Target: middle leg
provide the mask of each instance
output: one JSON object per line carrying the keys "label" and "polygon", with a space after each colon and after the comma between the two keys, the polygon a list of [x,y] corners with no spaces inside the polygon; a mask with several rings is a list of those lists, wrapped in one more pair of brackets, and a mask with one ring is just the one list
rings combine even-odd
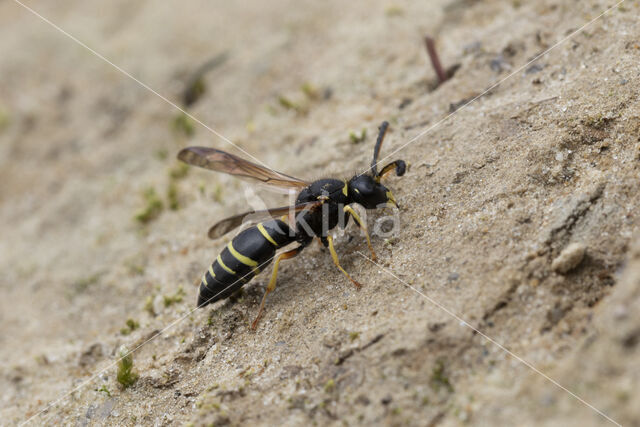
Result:
{"label": "middle leg", "polygon": [[370,237],[366,226],[360,217],[354,209],[347,205],[344,208],[344,212],[352,216],[360,228],[364,232],[366,239],[367,243],[371,253],[373,261],[377,260],[376,254],[371,243]]}
{"label": "middle leg", "polygon": [[323,243],[326,241],[332,257],[334,263],[341,272],[358,288],[362,286],[359,282],[355,281],[341,266],[338,259],[337,253],[334,248],[333,239],[331,235],[329,235],[325,238],[323,238]]}

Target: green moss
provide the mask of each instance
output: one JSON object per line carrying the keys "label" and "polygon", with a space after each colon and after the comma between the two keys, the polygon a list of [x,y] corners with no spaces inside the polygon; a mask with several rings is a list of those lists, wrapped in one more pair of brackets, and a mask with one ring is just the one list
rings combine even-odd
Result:
{"label": "green moss", "polygon": [[265,108],[265,111],[269,114],[273,116],[276,116],[278,113],[278,111],[275,106],[271,105],[267,105]]}
{"label": "green moss", "polygon": [[133,331],[139,328],[140,326],[138,322],[131,318],[128,318],[126,322],[126,327],[122,328],[120,331],[122,335],[127,335],[131,333]]}
{"label": "green moss", "polygon": [[162,148],[155,151],[155,157],[160,160],[166,160],[168,157],[168,151],[169,150]]}
{"label": "green moss", "polygon": [[354,341],[359,338],[360,334],[361,333],[357,332],[354,331],[349,333],[349,337],[350,341]]}
{"label": "green moss", "polygon": [[98,389],[94,390],[98,392],[103,392],[109,397],[111,397],[111,393],[110,392],[106,386],[107,385],[102,385],[102,387]]}
{"label": "green moss", "polygon": [[389,247],[394,245],[400,240],[396,237],[392,237],[388,239],[385,239],[383,243],[386,247]]}
{"label": "green moss", "polygon": [[143,193],[143,197],[146,204],[144,208],[138,211],[135,215],[135,220],[142,224],[146,224],[150,222],[158,217],[162,211],[164,207],[162,200],[158,196],[154,188],[149,186]]}
{"label": "green moss", "polygon": [[194,136],[195,132],[195,122],[188,116],[181,112],[173,119],[172,125],[173,129],[178,133],[182,134],[188,137]]}
{"label": "green moss", "polygon": [[244,371],[240,374],[242,378],[248,379],[252,377],[255,373],[253,369],[251,368],[248,369]]}
{"label": "green moss", "polygon": [[40,365],[45,365],[49,364],[49,361],[45,354],[35,355],[34,358],[35,362]]}
{"label": "green moss", "polygon": [[131,386],[136,382],[138,378],[138,374],[133,370],[133,357],[131,353],[127,349],[123,347],[120,351],[120,358],[118,362],[117,375],[117,380],[120,385],[125,389]]}
{"label": "green moss", "polygon": [[94,273],[94,274],[79,279],[74,282],[72,286],[74,293],[81,293],[87,290],[91,286],[97,283],[101,277],[101,273]]}
{"label": "green moss", "polygon": [[168,307],[176,303],[182,302],[183,298],[186,294],[182,286],[181,284],[174,295],[165,295],[163,296],[164,306]]}
{"label": "green moss", "polygon": [[430,385],[436,392],[443,388],[449,392],[453,392],[454,390],[447,375],[446,376],[444,362],[442,359],[438,359],[436,362],[431,375]]}
{"label": "green moss", "polygon": [[331,379],[327,381],[324,386],[324,391],[328,393],[331,393],[334,389],[335,391],[335,381],[332,379]]}
{"label": "green moss", "polygon": [[139,255],[132,256],[128,258],[123,262],[123,266],[127,269],[128,274],[132,276],[139,276],[145,274],[146,264],[146,257],[142,254],[137,254]]}
{"label": "green moss", "polygon": [[213,196],[214,201],[221,203],[223,199],[223,188],[221,185],[217,185],[215,188]]}
{"label": "green moss", "polygon": [[314,100],[319,98],[319,92],[311,83],[307,82],[306,82],[301,86],[301,90],[309,99]]}
{"label": "green moss", "polygon": [[189,165],[185,163],[179,163],[174,167],[169,170],[169,177],[174,180],[178,180],[183,178],[186,177],[190,169]]}
{"label": "green moss", "polygon": [[400,16],[404,15],[404,9],[399,6],[395,5],[390,5],[392,6],[388,6],[385,10],[385,15],[389,17],[393,17]]}
{"label": "green moss", "polygon": [[150,315],[154,316],[156,315],[153,304],[153,300],[154,300],[153,296],[148,296],[145,301],[144,307],[143,307],[145,311],[147,311]]}
{"label": "green moss", "polygon": [[366,139],[366,135],[367,133],[365,128],[363,128],[360,133],[361,134],[357,134],[355,131],[350,132],[349,137],[352,143],[357,144],[362,142]]}
{"label": "green moss", "polygon": [[169,209],[176,210],[180,209],[180,205],[178,197],[178,188],[175,182],[171,181],[168,185],[167,190],[167,197],[168,201]]}
{"label": "green moss", "polygon": [[290,110],[298,110],[298,105],[284,96],[280,96],[278,99],[279,104],[284,108]]}

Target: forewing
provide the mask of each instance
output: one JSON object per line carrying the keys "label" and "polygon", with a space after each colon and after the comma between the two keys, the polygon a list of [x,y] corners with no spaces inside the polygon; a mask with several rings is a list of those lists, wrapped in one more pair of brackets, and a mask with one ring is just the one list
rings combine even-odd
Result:
{"label": "forewing", "polygon": [[[323,201],[312,202],[304,203],[293,206],[286,206],[263,210],[246,212],[226,218],[213,225],[209,230],[208,235],[210,239],[216,239],[221,237],[239,226],[245,222],[258,222],[267,218],[276,217],[293,213],[298,213],[304,210],[312,210],[323,204]],[[250,215],[249,221],[244,220]]]}
{"label": "forewing", "polygon": [[236,176],[258,180],[266,184],[284,188],[288,188],[301,189],[307,187],[310,183],[299,179],[256,164],[224,151],[208,147],[188,147],[178,152],[178,159],[188,164]]}

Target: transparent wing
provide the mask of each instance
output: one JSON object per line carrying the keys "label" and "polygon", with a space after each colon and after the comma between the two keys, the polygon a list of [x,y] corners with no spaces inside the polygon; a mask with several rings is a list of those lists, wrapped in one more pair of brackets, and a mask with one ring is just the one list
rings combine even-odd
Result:
{"label": "transparent wing", "polygon": [[[288,206],[256,211],[249,211],[226,218],[213,225],[209,230],[208,235],[211,239],[215,239],[219,238],[246,222],[256,223],[267,218],[276,217],[293,213],[298,213],[306,210],[311,211],[322,205],[323,201],[312,202],[304,203],[293,206]],[[290,223],[292,222],[290,217]]]}
{"label": "transparent wing", "polygon": [[208,147],[187,147],[178,153],[178,159],[188,164],[240,177],[254,179],[260,181],[265,184],[283,188],[296,189],[300,190],[310,185],[310,183],[299,179],[256,164],[224,151]]}

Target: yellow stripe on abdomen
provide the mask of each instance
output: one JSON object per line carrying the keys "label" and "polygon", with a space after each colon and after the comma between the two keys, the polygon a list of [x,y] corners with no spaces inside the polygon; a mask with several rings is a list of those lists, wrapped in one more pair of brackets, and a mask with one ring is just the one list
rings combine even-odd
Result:
{"label": "yellow stripe on abdomen", "polygon": [[270,243],[276,247],[278,247],[278,245],[274,239],[272,238],[264,227],[262,223],[258,223],[257,226],[257,227],[260,232]]}
{"label": "yellow stripe on abdomen", "polygon": [[231,274],[236,275],[236,272],[225,265],[221,258],[221,257],[220,253],[217,258],[217,261],[220,266],[225,270]]}
{"label": "yellow stripe on abdomen", "polygon": [[256,267],[258,264],[258,262],[246,256],[241,254],[233,247],[232,242],[228,243],[227,247],[229,251],[232,255],[234,257],[243,264],[244,264],[251,267]]}

